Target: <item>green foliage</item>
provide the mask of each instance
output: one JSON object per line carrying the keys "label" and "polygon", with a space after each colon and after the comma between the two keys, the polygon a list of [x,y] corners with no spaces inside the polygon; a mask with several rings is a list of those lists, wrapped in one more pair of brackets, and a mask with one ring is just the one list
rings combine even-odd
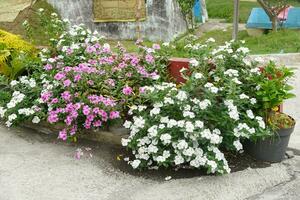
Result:
{"label": "green foliage", "polygon": [[187,29],[189,29],[189,23],[191,23],[193,29],[193,8],[195,4],[195,0],[177,0],[178,3],[181,9],[181,11],[183,15],[185,18],[187,26]]}
{"label": "green foliage", "polygon": [[260,106],[262,106],[258,109],[266,113],[266,116],[268,116],[271,110],[277,108],[281,104],[282,104],[284,100],[295,97],[295,95],[290,92],[293,88],[292,86],[288,84],[288,80],[294,75],[293,70],[284,66],[278,67],[274,62],[270,62],[267,66],[260,68],[261,73],[257,76],[254,77],[254,80],[257,84],[257,90],[256,95]]}
{"label": "green foliage", "polygon": [[282,129],[288,129],[293,127],[294,125],[295,127],[295,120],[293,119],[289,116],[283,113],[275,112],[273,112],[270,116],[268,121],[270,126],[275,130]]}

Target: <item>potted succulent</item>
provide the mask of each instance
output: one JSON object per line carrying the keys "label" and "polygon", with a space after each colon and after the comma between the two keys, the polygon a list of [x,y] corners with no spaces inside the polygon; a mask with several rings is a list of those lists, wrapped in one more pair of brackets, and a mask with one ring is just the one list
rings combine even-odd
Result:
{"label": "potted succulent", "polygon": [[245,142],[245,151],[256,159],[271,162],[279,162],[283,160],[289,142],[290,136],[294,130],[295,125],[296,123],[294,119],[286,114],[279,112],[278,108],[286,99],[293,98],[295,95],[291,93],[292,87],[288,84],[288,80],[293,76],[293,69],[284,66],[278,67],[274,62],[270,62],[267,66],[260,68],[260,73],[252,77],[256,85],[256,96],[259,106],[257,109],[257,113],[259,113],[263,116],[268,129],[270,129],[270,135],[255,135]]}

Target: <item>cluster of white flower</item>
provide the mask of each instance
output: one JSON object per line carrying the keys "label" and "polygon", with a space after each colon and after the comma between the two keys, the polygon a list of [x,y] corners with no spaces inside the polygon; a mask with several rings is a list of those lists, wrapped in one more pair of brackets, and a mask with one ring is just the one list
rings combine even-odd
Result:
{"label": "cluster of white flower", "polygon": [[208,89],[210,92],[214,93],[218,93],[219,89],[220,88],[215,87],[213,84],[208,82],[209,83],[207,83],[203,86]]}
{"label": "cluster of white flower", "polygon": [[[149,94],[153,96],[158,92],[163,91],[166,96],[162,97],[162,101],[153,102],[153,109],[147,110],[138,108],[142,106],[133,106],[130,110],[130,114],[134,114],[132,122],[128,121],[124,122],[124,127],[130,130],[130,135],[127,139],[122,139],[122,145],[127,146],[134,140],[133,153],[136,159],[128,162],[134,169],[142,166],[151,168],[160,166],[161,164],[174,165],[189,165],[196,168],[206,168],[210,169],[211,173],[229,173],[230,169],[222,152],[217,148],[222,142],[223,138],[219,129],[215,129],[211,130],[205,126],[204,122],[200,120],[195,111],[207,109],[211,104],[210,100],[206,99],[202,101],[196,98],[189,99],[188,92],[181,90],[174,90],[175,85],[167,85],[163,84],[160,86],[154,86]],[[177,120],[170,116],[164,116],[160,109],[171,109],[175,104],[181,114]],[[202,142],[209,144],[209,149],[202,147]]]}
{"label": "cluster of white flower", "polygon": [[230,118],[231,118],[237,121],[238,119],[239,121],[239,113],[237,108],[238,107],[233,104],[233,100],[227,100],[223,102],[225,103],[224,104],[227,106],[229,113]]}
{"label": "cluster of white flower", "polygon": [[231,69],[229,69],[225,71],[224,74],[229,76],[230,77],[238,77],[239,76],[239,72],[237,70]]}
{"label": "cluster of white flower", "polygon": [[13,108],[19,103],[22,102],[25,97],[26,96],[22,93],[18,91],[14,91],[12,95],[12,98],[9,103],[8,102],[6,106],[8,109]]}

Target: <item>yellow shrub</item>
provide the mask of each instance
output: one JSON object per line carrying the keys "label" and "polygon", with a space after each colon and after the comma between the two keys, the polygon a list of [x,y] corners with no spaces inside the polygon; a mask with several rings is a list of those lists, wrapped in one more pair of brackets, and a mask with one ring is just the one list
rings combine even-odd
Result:
{"label": "yellow shrub", "polygon": [[8,49],[12,49],[18,51],[23,51],[28,53],[33,52],[35,51],[35,47],[29,43],[20,38],[19,36],[5,31],[0,29],[0,45],[1,43],[4,44]]}
{"label": "yellow shrub", "polygon": [[35,47],[29,43],[25,41],[18,36],[0,29],[0,73],[4,74],[9,77],[14,77],[17,73],[18,72],[22,70],[22,66],[11,66],[13,62],[16,58],[15,56],[20,55],[20,53],[24,53],[33,57],[35,57],[37,52]]}

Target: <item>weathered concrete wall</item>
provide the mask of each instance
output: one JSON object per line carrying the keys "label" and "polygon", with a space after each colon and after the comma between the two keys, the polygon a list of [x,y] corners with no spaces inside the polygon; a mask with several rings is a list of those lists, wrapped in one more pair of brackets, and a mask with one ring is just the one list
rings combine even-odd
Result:
{"label": "weathered concrete wall", "polygon": [[[141,22],[141,33],[144,38],[154,41],[160,40],[161,41],[169,41],[177,35],[186,31],[186,26],[176,0],[147,0],[147,18],[145,22]],[[72,24],[76,24],[83,23],[87,25],[90,29],[95,30],[101,33],[105,36],[109,38],[116,39],[135,39],[136,35],[136,23],[132,22],[104,23],[94,23],[93,20],[92,4],[93,0],[46,0],[56,8],[63,18],[66,18],[70,20]]]}

